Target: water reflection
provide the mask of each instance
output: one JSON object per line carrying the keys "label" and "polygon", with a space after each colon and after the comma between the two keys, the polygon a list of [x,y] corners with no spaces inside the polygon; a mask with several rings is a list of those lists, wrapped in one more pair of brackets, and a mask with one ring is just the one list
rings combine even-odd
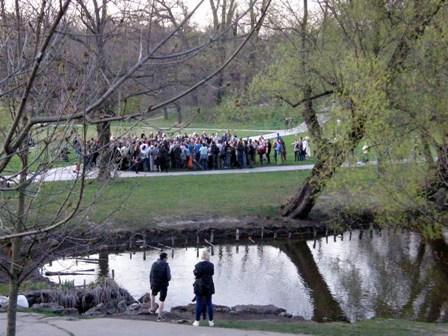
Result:
{"label": "water reflection", "polygon": [[[387,232],[373,235],[367,234],[360,240],[361,232],[353,232],[353,235],[328,239],[323,238],[316,241],[286,241],[268,245],[215,245],[211,261],[215,263],[216,303],[231,306],[238,304],[273,304],[286,309],[291,313],[319,321],[348,319],[352,321],[374,317],[398,317],[415,318],[434,321],[444,314],[448,305],[448,248],[444,239],[426,244],[415,234],[406,232],[398,234]],[[95,280],[98,274],[114,274],[115,280],[137,298],[149,291],[148,273],[152,263],[157,257],[159,252],[155,250],[134,253],[110,254],[103,251],[98,255],[90,256],[91,260],[98,260],[95,274],[61,277],[63,279],[72,279],[78,285]],[[173,277],[169,287],[167,303],[168,308],[189,303],[192,297],[193,268],[199,257],[197,247],[172,249],[169,260]],[[51,271],[64,271],[85,268],[80,260],[76,263],[71,259],[57,261],[44,269]],[[58,277],[49,277],[54,281],[58,281]]]}

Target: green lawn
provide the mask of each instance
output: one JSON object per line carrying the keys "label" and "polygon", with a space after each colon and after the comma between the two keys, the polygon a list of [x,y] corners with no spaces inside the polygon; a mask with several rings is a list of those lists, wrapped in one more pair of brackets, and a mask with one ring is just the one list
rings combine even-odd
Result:
{"label": "green lawn", "polygon": [[[86,209],[88,205],[93,204],[88,210],[89,218],[98,224],[106,219],[118,228],[129,229],[137,229],[154,225],[160,218],[189,219],[205,216],[224,216],[237,217],[258,215],[263,216],[278,216],[280,206],[297,190],[310,171],[303,171],[217,175],[146,177],[115,179],[107,184],[88,179],[82,208]],[[33,202],[33,215],[41,221],[48,218],[48,214],[55,213],[58,205],[68,192],[71,182],[53,182],[42,185],[38,198]],[[374,166],[348,170],[341,169],[328,189],[329,194],[339,189],[341,183],[350,191],[375,183],[377,178]]]}
{"label": "green lawn", "polygon": [[[162,217],[189,218],[212,215],[237,217],[249,215],[276,215],[280,206],[298,187],[310,171],[289,172],[217,175],[201,176],[190,176],[146,178],[130,178],[113,180],[110,184],[103,185],[95,181],[88,181],[83,206],[84,208],[94,200],[97,201],[89,211],[89,217],[97,223],[108,218],[118,227],[129,228],[147,227],[153,223],[153,219]],[[45,218],[47,214],[53,212],[67,190],[68,183],[49,183],[44,185],[39,200],[35,203],[36,215],[40,218]]]}
{"label": "green lawn", "polygon": [[390,319],[375,319],[357,322],[352,324],[346,323],[328,323],[300,322],[280,323],[265,321],[215,321],[218,327],[243,329],[250,330],[271,331],[285,333],[314,335],[331,336],[353,336],[357,335],[368,336],[392,336],[443,335],[447,335],[448,331],[448,324],[444,323],[442,324]]}

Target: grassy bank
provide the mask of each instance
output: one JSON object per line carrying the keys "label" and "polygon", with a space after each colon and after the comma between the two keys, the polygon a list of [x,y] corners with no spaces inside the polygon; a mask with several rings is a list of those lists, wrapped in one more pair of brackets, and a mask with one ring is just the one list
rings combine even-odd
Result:
{"label": "grassy bank", "polygon": [[327,323],[299,322],[283,323],[264,321],[217,321],[217,326],[227,328],[233,328],[249,330],[271,331],[285,333],[314,335],[331,336],[346,336],[357,335],[370,336],[387,335],[402,336],[425,335],[447,335],[448,331],[448,324],[442,324],[390,319],[374,319],[357,322],[352,324],[344,323]]}
{"label": "grassy bank", "polygon": [[[82,208],[87,208],[89,204],[94,203],[89,210],[89,218],[96,222],[108,219],[118,227],[131,228],[147,227],[156,219],[161,217],[192,218],[199,216],[227,216],[236,217],[257,215],[270,216],[278,214],[279,207],[298,187],[310,171],[262,173],[220,175],[135,178],[117,179],[105,185],[95,181],[88,181]],[[59,203],[67,189],[68,183],[46,183],[37,204],[37,215],[41,217],[55,209]]]}
{"label": "grassy bank", "polygon": [[[163,218],[190,219],[199,217],[222,216],[234,217],[253,216],[275,216],[279,214],[279,208],[299,187],[310,171],[282,172],[217,175],[151,177],[143,177],[115,179],[105,184],[90,179],[87,183],[82,208],[87,211],[90,219],[97,223],[108,220],[118,228],[129,229],[149,228]],[[46,183],[41,190],[39,197],[34,204],[37,218],[48,218],[48,214],[54,213],[70,187],[70,182]],[[356,190],[363,186],[370,185],[376,181],[375,167],[365,167],[353,169],[344,169],[335,177],[335,181],[341,181],[348,188]]]}

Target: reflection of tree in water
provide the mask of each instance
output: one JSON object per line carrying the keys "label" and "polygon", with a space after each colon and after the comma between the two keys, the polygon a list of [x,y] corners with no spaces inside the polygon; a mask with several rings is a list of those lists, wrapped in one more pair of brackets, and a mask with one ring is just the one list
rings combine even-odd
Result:
{"label": "reflection of tree in water", "polygon": [[99,277],[108,277],[109,271],[109,253],[106,251],[103,250],[99,252]]}
{"label": "reflection of tree in water", "polygon": [[428,274],[428,278],[430,285],[422,304],[418,308],[418,313],[417,318],[429,321],[436,321],[441,317],[442,311],[442,307],[448,303],[448,244],[442,239],[438,239],[429,241],[428,245],[430,245],[432,255],[434,260],[432,269]]}
{"label": "reflection of tree in water", "polygon": [[369,311],[378,317],[397,317],[416,318],[431,321],[437,320],[441,314],[443,304],[448,302],[448,280],[447,261],[442,258],[433,258],[433,254],[439,254],[445,249],[442,255],[448,256],[446,244],[443,240],[430,242],[426,244],[411,233],[389,234],[383,233],[382,237],[376,237],[358,242],[356,254],[350,266],[346,262],[341,267],[335,262],[332,270],[338,277],[337,286],[341,286],[341,290],[337,289],[338,297],[344,297],[340,292],[346,292],[342,305],[346,313],[351,319],[366,318]]}
{"label": "reflection of tree in water", "polygon": [[303,280],[304,285],[310,289],[310,295],[313,301],[313,320],[318,321],[329,321],[346,320],[346,317],[339,304],[334,298],[327,284],[319,271],[312,254],[305,240],[304,241],[290,242],[279,244],[279,248],[287,255],[297,268],[299,274]]}
{"label": "reflection of tree in water", "polygon": [[363,294],[364,292],[361,285],[362,283],[362,275],[360,271],[352,264],[349,271],[339,271],[341,275],[341,288],[349,288],[350,292],[346,299],[348,301],[343,306],[344,311],[350,320],[360,320],[366,318],[365,314],[365,310],[363,308],[363,301],[364,297]]}

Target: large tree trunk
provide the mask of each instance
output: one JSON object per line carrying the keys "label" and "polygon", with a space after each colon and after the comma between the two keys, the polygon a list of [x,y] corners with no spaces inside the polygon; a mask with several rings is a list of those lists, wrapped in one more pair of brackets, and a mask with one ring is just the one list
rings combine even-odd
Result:
{"label": "large tree trunk", "polygon": [[10,267],[9,290],[9,299],[7,313],[7,336],[15,336],[16,332],[16,325],[17,303],[17,299],[19,288],[19,278],[21,271],[20,266],[20,262],[19,257],[22,238],[15,238],[12,242],[11,266]]}
{"label": "large tree trunk", "polygon": [[[317,150],[317,160],[310,175],[299,189],[296,194],[291,197],[287,203],[282,208],[281,215],[296,219],[302,219],[307,218],[313,207],[320,193],[325,187],[336,171],[337,168],[341,166],[348,156],[350,149],[345,150],[337,143],[333,144],[327,144]],[[352,143],[352,146],[356,146],[359,140]]]}
{"label": "large tree trunk", "polygon": [[104,122],[97,124],[97,133],[99,145],[98,168],[99,168],[98,179],[102,181],[107,180],[111,177],[112,155],[110,145],[111,131],[110,122]]}
{"label": "large tree trunk", "polygon": [[217,76],[216,85],[217,89],[216,94],[216,104],[219,105],[222,103],[224,95],[225,92],[223,91],[225,90],[224,85],[224,73],[222,70]]}
{"label": "large tree trunk", "polygon": [[183,120],[182,115],[182,109],[179,103],[176,103],[175,106],[176,106],[177,118],[177,123],[180,124],[181,124]]}
{"label": "large tree trunk", "polygon": [[447,135],[443,144],[438,146],[437,147],[437,161],[433,164],[428,166],[428,171],[425,188],[425,192],[427,197],[430,201],[434,202],[438,209],[443,210],[448,210],[448,135]]}
{"label": "large tree trunk", "polygon": [[108,277],[109,275],[109,257],[108,259],[109,253],[106,251],[103,250],[99,252],[99,276],[102,277]]}
{"label": "large tree trunk", "polygon": [[[22,272],[22,261],[20,256],[20,252],[22,243],[22,237],[12,238],[11,245],[9,276],[9,300],[7,314],[7,336],[15,336],[16,330],[17,297],[20,283],[19,278]],[[22,170],[20,174],[18,194],[18,201],[16,221],[14,229],[18,233],[22,232],[25,227],[24,223],[26,214],[26,190],[24,189],[27,182],[28,158],[29,153],[28,148],[28,144],[24,144],[20,157]]]}

